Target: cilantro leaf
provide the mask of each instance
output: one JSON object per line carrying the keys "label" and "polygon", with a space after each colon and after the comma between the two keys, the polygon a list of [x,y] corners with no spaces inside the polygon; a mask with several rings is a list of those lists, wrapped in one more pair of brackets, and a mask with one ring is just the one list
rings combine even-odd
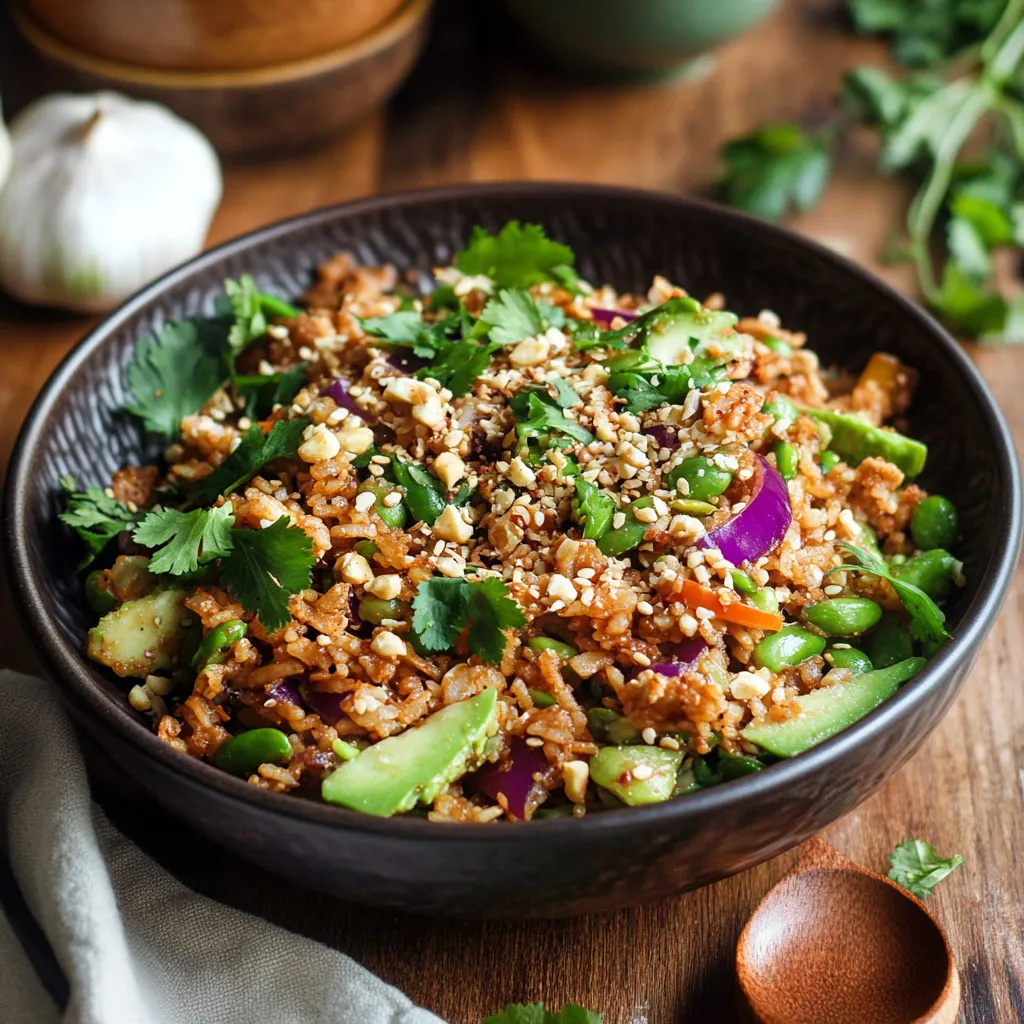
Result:
{"label": "cilantro leaf", "polygon": [[985,288],[967,276],[953,260],[948,260],[944,272],[941,287],[929,297],[929,305],[952,331],[965,335],[1000,335],[1007,327],[1009,308],[1007,301],[1000,293]]}
{"label": "cilantro leaf", "polygon": [[229,502],[217,508],[199,509],[187,513],[171,508],[150,512],[135,529],[132,539],[146,547],[159,548],[150,559],[149,568],[151,572],[181,576],[196,572],[200,566],[230,553],[232,546],[230,527],[234,521],[233,507]]}
{"label": "cilantro leaf", "polygon": [[545,1010],[544,1003],[535,1003],[531,1004],[508,1004],[503,1011],[486,1018],[483,1024],[602,1024],[603,1016],[595,1011],[586,1010],[575,1003],[568,1003],[560,1013]]}
{"label": "cilantro leaf", "polygon": [[594,437],[585,427],[573,420],[568,418],[553,398],[544,389],[527,389],[516,394],[509,401],[509,405],[517,420],[517,431],[520,448],[529,443],[530,439],[551,432],[564,434],[584,444],[593,443]]}
{"label": "cilantro leaf", "polygon": [[963,857],[957,854],[947,859],[937,855],[931,844],[923,840],[911,838],[899,844],[888,857],[891,868],[887,876],[915,896],[922,900],[928,897],[936,885],[964,863]]}
{"label": "cilantro leaf", "polygon": [[391,466],[396,482],[402,487],[405,493],[404,502],[417,521],[432,525],[448,504],[445,488],[429,471],[414,463],[404,463],[397,455],[391,454]]}
{"label": "cilantro leaf", "polygon": [[846,542],[841,542],[841,547],[855,558],[859,564],[842,566],[828,571],[825,575],[839,571],[857,571],[871,574],[887,581],[893,588],[910,617],[910,630],[914,637],[920,641],[925,655],[932,656],[950,635],[944,627],[945,616],[936,603],[919,587],[893,576],[884,560],[874,553]]}
{"label": "cilantro leaf", "polygon": [[223,494],[228,494],[253,477],[263,466],[277,458],[294,458],[298,447],[302,442],[303,432],[310,421],[305,416],[294,419],[280,420],[274,423],[268,435],[264,435],[260,426],[253,426],[248,430],[237,447],[220,466],[193,487],[189,497],[189,504],[194,507],[210,504]]}
{"label": "cilantro leaf", "polygon": [[776,124],[761,127],[749,136],[728,142],[722,152],[725,168],[721,183],[724,198],[729,204],[770,220],[780,219],[792,205],[802,212],[811,209],[819,201],[832,167],[828,138],[823,133],[809,134],[796,124]]}
{"label": "cilantro leaf", "polygon": [[431,324],[426,324],[415,310],[401,310],[386,316],[360,319],[359,322],[364,332],[372,336],[379,337],[392,344],[411,348],[414,355],[424,359],[432,359],[436,357],[441,346],[445,339],[445,328],[448,321],[441,321]]}
{"label": "cilantro leaf", "polygon": [[238,281],[229,279],[224,282],[225,292],[229,300],[234,320],[228,334],[229,359],[232,366],[235,359],[251,342],[264,335],[268,326],[261,302],[261,295],[252,276],[244,273]]}
{"label": "cilantro leaf", "polygon": [[572,338],[574,347],[578,351],[586,351],[596,348],[606,347],[616,349],[626,348],[625,342],[615,335],[616,332],[606,331],[593,321],[581,320],[570,320],[567,325]]}
{"label": "cilantro leaf", "polygon": [[88,486],[84,492],[77,491],[75,478],[69,475],[61,478],[60,483],[66,510],[59,515],[60,520],[75,531],[88,549],[78,564],[79,569],[85,568],[99,555],[110,541],[123,531],[130,529],[143,519],[145,512],[131,512],[126,505],[107,495],[100,487]]}
{"label": "cilantro leaf", "polygon": [[508,587],[498,578],[490,577],[482,580],[469,582],[467,587],[469,624],[468,641],[469,651],[479,653],[485,663],[495,665],[500,664],[506,645],[505,630],[523,628],[526,624],[526,619],[517,603],[507,596],[509,592]]}
{"label": "cilantro leaf", "polygon": [[462,578],[435,577],[422,582],[412,603],[413,613],[412,629],[421,646],[428,652],[441,652],[454,647],[462,631],[469,627],[468,639],[470,650],[479,654],[487,664],[499,664],[506,644],[504,630],[524,627],[526,620],[517,603],[508,596],[508,588],[500,579],[492,578],[472,581]]}
{"label": "cilantro leaf", "polygon": [[537,335],[542,329],[542,318],[537,305],[527,292],[517,288],[509,288],[500,290],[498,297],[488,300],[481,313],[479,321],[489,326],[489,335],[492,340],[500,344],[510,344]]}
{"label": "cilantro leaf", "polygon": [[575,519],[584,525],[583,535],[585,539],[598,539],[606,533],[610,526],[613,517],[618,508],[613,498],[596,485],[586,480],[581,476],[577,476],[575,480],[576,496],[572,506]]}
{"label": "cilantro leaf", "polygon": [[435,362],[417,372],[417,376],[423,379],[429,377],[436,380],[450,391],[454,397],[460,397],[470,392],[475,382],[489,367],[492,355],[501,347],[495,343],[482,345],[475,342],[467,341],[456,343],[446,341],[439,357]]}
{"label": "cilantro leaf", "polygon": [[231,528],[231,552],[220,561],[220,577],[227,589],[247,610],[256,614],[265,630],[271,632],[287,624],[291,620],[289,597],[308,588],[311,582],[311,570],[315,560],[312,551],[312,541],[302,530],[290,526],[288,516],[282,516],[265,530]]}
{"label": "cilantro leaf", "polygon": [[582,400],[576,390],[561,377],[557,377],[548,382],[553,385],[556,391],[556,402],[563,409],[570,408],[581,403]]}
{"label": "cilantro leaf", "polygon": [[263,419],[271,414],[275,406],[290,404],[307,381],[306,363],[301,363],[290,369],[273,374],[236,375],[231,379],[236,396],[245,402],[245,414],[252,419]]}
{"label": "cilantro leaf", "polygon": [[162,326],[153,338],[143,337],[136,343],[132,360],[127,369],[127,384],[134,401],[125,405],[125,409],[140,418],[148,432],[169,439],[178,437],[182,418],[198,411],[212,394],[222,385],[225,375],[222,355],[209,346],[197,320],[179,322],[171,321]]}
{"label": "cilantro leaf", "polygon": [[545,281],[553,281],[571,289],[578,288],[572,268],[576,257],[570,248],[547,238],[542,227],[535,224],[522,225],[517,221],[509,221],[495,237],[480,226],[474,227],[469,246],[454,258],[455,266],[466,275],[483,275],[491,278],[499,288],[526,288]]}

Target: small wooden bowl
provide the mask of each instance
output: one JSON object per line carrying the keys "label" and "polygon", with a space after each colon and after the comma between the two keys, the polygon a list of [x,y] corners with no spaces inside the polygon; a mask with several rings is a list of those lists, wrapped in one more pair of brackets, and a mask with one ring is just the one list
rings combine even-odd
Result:
{"label": "small wooden bowl", "polygon": [[24,0],[26,9],[40,28],[83,54],[145,68],[184,71],[216,71],[270,67],[327,53],[362,39],[396,15],[405,0],[303,0],[297,7],[293,0],[144,0],[87,0]]}
{"label": "small wooden bowl", "polygon": [[320,142],[339,133],[385,101],[397,88],[411,68],[424,43],[431,0],[406,0],[398,14],[368,36],[319,56],[252,70],[186,72],[145,68],[100,58],[77,50],[42,27],[22,3],[13,7],[13,20],[41,66],[36,77],[46,82],[46,91],[61,89],[84,91],[110,89],[164,104],[201,129],[223,155],[249,155],[285,152]]}

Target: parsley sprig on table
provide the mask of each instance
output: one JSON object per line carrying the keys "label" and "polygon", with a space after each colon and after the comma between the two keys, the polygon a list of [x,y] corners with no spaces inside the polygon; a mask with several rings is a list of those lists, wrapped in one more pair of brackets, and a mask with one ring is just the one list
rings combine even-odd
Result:
{"label": "parsley sprig on table", "polygon": [[532,1004],[508,1004],[502,1012],[487,1017],[482,1024],[602,1024],[603,1015],[594,1011],[587,1010],[574,1003],[567,1004],[561,1012],[547,1011],[542,1002]]}
{"label": "parsley sprig on table", "polygon": [[949,858],[940,857],[929,842],[912,837],[899,844],[888,857],[891,867],[888,877],[920,899],[926,899],[937,885],[964,862],[963,856],[957,854]]}
{"label": "parsley sprig on table", "polygon": [[[898,78],[871,66],[848,72],[841,95],[842,113],[818,129],[809,131],[796,124],[770,125],[724,146],[721,191],[727,202],[774,220],[791,208],[810,209],[820,197],[830,172],[832,144],[846,128],[859,123],[877,131],[881,144],[880,173],[909,176],[919,188],[907,211],[905,258],[913,263],[924,302],[954,331],[986,340],[1024,341],[1024,296],[1010,299],[996,287],[992,255],[1001,248],[1024,248],[1024,0],[847,0],[858,30],[893,34],[896,58],[917,69]],[[988,154],[975,164],[961,156],[970,141],[987,130],[991,140]]]}
{"label": "parsley sprig on table", "polygon": [[464,629],[468,628],[468,646],[471,651],[479,654],[487,664],[501,663],[506,643],[504,631],[524,627],[527,621],[517,603],[510,598],[507,586],[498,578],[475,579],[435,577],[420,584],[412,604],[413,612],[412,629],[422,648],[429,653],[452,650]]}

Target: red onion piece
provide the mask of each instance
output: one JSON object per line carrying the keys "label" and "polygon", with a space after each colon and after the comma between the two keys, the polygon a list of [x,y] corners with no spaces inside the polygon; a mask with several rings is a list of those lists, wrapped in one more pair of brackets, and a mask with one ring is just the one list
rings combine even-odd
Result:
{"label": "red onion piece", "polygon": [[317,691],[307,686],[302,691],[307,704],[324,722],[330,725],[334,725],[342,718],[343,714],[341,707],[341,702],[344,695]]}
{"label": "red onion piece", "polygon": [[415,372],[428,364],[429,360],[417,356],[410,352],[402,350],[389,353],[386,357],[388,364],[403,373],[409,374]]}
{"label": "red onion piece", "polygon": [[547,772],[549,765],[542,749],[528,746],[522,737],[513,737],[510,741],[510,751],[507,759],[500,763],[487,763],[473,775],[478,790],[495,801],[501,793],[507,801],[508,816],[520,820],[526,820],[528,807],[531,812],[545,792],[544,787],[534,780],[534,774]]}
{"label": "red onion piece", "polygon": [[355,400],[349,393],[350,382],[343,378],[335,378],[324,391],[324,395],[333,399],[339,407],[344,408],[353,414],[365,418],[365,413],[358,405]]}
{"label": "red onion piece", "polygon": [[288,680],[278,680],[267,687],[265,692],[268,698],[272,698],[280,704],[284,703],[296,706],[305,710],[306,705],[301,696],[297,684]]}
{"label": "red onion piece", "polygon": [[644,433],[654,438],[660,448],[674,450],[679,447],[678,428],[667,424],[655,423],[644,428]]}
{"label": "red onion piece", "polygon": [[662,648],[662,656],[671,660],[653,663],[650,669],[659,674],[670,677],[677,677],[692,669],[700,657],[708,647],[707,643],[699,636],[687,639],[678,644],[668,645]]}
{"label": "red onion piece", "polygon": [[785,480],[766,460],[758,455],[753,486],[745,507],[731,519],[704,536],[696,545],[700,548],[717,548],[725,559],[737,566],[745,561],[753,561],[774,550],[784,538],[792,521],[792,512],[788,490]]}
{"label": "red onion piece", "polygon": [[639,315],[634,311],[609,309],[601,308],[592,308],[590,311],[593,318],[596,322],[606,325],[610,325],[617,316],[628,322],[634,320]]}

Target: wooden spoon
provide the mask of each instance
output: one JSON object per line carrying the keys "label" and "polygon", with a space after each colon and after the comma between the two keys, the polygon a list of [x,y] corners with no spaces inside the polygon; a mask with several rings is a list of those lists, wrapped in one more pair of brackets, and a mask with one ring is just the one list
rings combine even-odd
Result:
{"label": "wooden spoon", "polygon": [[737,948],[737,970],[740,987],[757,1022],[771,1024],[954,1024],[958,1014],[961,988],[950,948],[944,933],[922,902],[891,881],[848,860],[819,838],[813,838],[804,846],[797,868],[769,891],[743,929]]}

